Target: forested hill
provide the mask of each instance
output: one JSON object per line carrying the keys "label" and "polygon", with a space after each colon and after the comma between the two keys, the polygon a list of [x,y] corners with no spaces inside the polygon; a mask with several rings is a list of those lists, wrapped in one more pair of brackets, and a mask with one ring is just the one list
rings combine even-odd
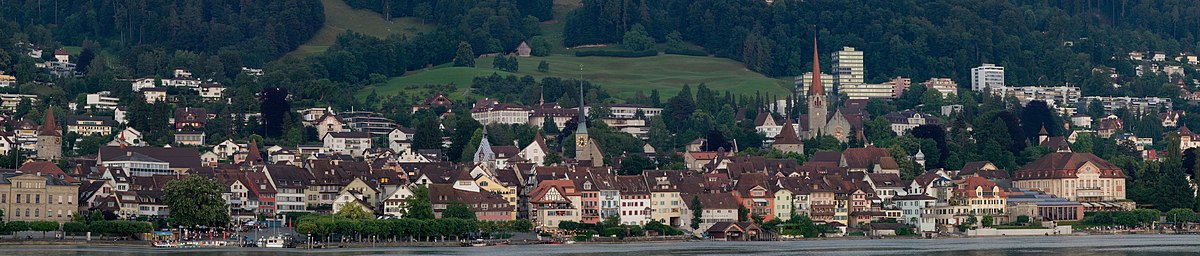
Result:
{"label": "forested hill", "polygon": [[887,1],[859,0],[776,0],[772,5],[760,0],[584,0],[582,7],[570,13],[566,21],[564,42],[567,46],[620,42],[624,31],[640,23],[660,42],[672,31],[679,31],[687,41],[703,46],[711,53],[745,62],[748,68],[773,76],[798,75],[809,69],[813,35],[819,38],[823,58],[846,45],[865,51],[868,80],[881,81],[890,77],[905,76],[919,82],[930,77],[950,76],[959,81],[967,81],[969,69],[987,61],[1006,66],[1008,81],[1013,84],[1081,83],[1089,76],[1092,66],[1103,65],[1133,74],[1129,63],[1117,63],[1110,57],[1123,55],[1131,50],[1175,52],[1198,52],[1196,40],[1200,35],[1200,6],[1193,1],[1079,0],[1068,1],[1000,0],[961,1],[957,0],[909,0]]}
{"label": "forested hill", "polygon": [[[108,49],[116,51],[126,60],[135,60],[145,53],[170,54],[175,50],[185,50],[198,54],[221,55],[220,62],[229,65],[238,64],[261,66],[287,52],[310,38],[324,23],[323,9],[319,0],[216,0],[194,1],[154,0],[119,1],[115,0],[66,1],[28,0],[9,0],[0,5],[0,31],[20,35],[15,41],[30,41],[38,45],[53,47],[60,45],[83,45],[85,40],[91,40]],[[124,63],[133,68],[134,75],[145,75],[158,71],[137,69],[138,63]]]}

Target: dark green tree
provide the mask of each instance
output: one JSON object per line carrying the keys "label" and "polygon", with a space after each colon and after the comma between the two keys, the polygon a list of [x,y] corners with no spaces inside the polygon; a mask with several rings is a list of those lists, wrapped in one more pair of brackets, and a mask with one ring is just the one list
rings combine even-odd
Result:
{"label": "dark green tree", "polygon": [[225,190],[221,184],[215,180],[196,175],[192,175],[185,178],[168,182],[163,190],[162,200],[171,209],[170,220],[173,224],[186,227],[199,226],[220,227],[229,222],[229,214],[226,203],[222,196]]}
{"label": "dark green tree", "polygon": [[1195,191],[1190,185],[1182,166],[1182,154],[1180,148],[1180,139],[1177,134],[1172,133],[1167,136],[1168,140],[1167,151],[1162,163],[1162,173],[1154,184],[1153,195],[1156,200],[1155,207],[1161,211],[1165,211],[1176,208],[1192,208],[1195,204]]}
{"label": "dark green tree", "polygon": [[453,65],[457,67],[475,67],[475,54],[472,49],[471,45],[464,41],[459,43],[458,47],[453,59]]}
{"label": "dark green tree", "polygon": [[426,115],[417,121],[417,123],[414,128],[416,131],[413,140],[413,149],[442,149],[442,137],[437,118],[432,115]]}
{"label": "dark green tree", "polygon": [[43,240],[46,236],[46,232],[54,231],[58,230],[60,226],[58,222],[52,221],[34,221],[29,224],[31,231],[41,231]]}
{"label": "dark green tree", "polygon": [[620,164],[620,169],[619,173],[622,175],[639,175],[645,170],[654,169],[654,163],[648,158],[644,156],[640,155],[630,155],[622,160]]}
{"label": "dark green tree", "polygon": [[453,218],[471,220],[476,220],[476,214],[465,204],[458,202],[453,202],[448,204],[446,209],[442,212],[442,218]]}
{"label": "dark green tree", "polygon": [[633,51],[645,51],[654,49],[654,39],[646,32],[644,27],[640,24],[634,24],[631,29],[625,32],[624,37],[621,44],[623,48]]}
{"label": "dark green tree", "polygon": [[24,221],[9,221],[4,224],[4,230],[8,232],[12,232],[15,238],[18,232],[26,231],[30,230],[30,226],[28,222]]}
{"label": "dark green tree", "polygon": [[415,186],[412,191],[414,194],[405,200],[405,212],[404,217],[407,218],[427,220],[434,218],[428,188],[420,186]]}

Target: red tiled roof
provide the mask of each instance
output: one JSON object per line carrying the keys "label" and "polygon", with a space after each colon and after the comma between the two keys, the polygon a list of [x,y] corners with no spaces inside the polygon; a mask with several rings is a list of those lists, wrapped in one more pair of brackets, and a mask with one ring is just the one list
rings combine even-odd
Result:
{"label": "red tiled roof", "polygon": [[781,132],[775,137],[774,144],[802,144],[802,141],[797,137],[795,129],[793,124],[789,118],[785,118],[785,120]]}
{"label": "red tiled roof", "polygon": [[1101,178],[1125,178],[1124,172],[1118,167],[1090,153],[1060,152],[1048,154],[1028,164],[1017,171],[1013,178],[1017,180],[1044,179],[1053,179],[1072,178],[1076,177],[1080,168],[1089,163],[1091,163],[1097,167]]}

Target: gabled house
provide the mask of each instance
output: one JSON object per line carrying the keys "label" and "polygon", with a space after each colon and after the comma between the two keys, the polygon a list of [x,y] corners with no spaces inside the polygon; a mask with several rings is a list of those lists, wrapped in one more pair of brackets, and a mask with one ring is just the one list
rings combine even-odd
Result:
{"label": "gabled house", "polygon": [[538,166],[545,166],[545,159],[550,151],[549,150],[544,139],[539,131],[535,135],[533,142],[528,145],[516,155],[527,162],[532,163]]}
{"label": "gabled house", "polygon": [[259,171],[265,174],[276,189],[276,203],[278,212],[308,212],[305,189],[306,190],[309,182],[313,179],[312,175],[306,170],[299,167],[288,165],[279,165],[269,164],[264,166]]}
{"label": "gabled house", "polygon": [[415,130],[410,128],[396,127],[388,134],[389,149],[396,153],[400,153],[404,152],[411,151],[411,146],[413,138],[415,135]]}
{"label": "gabled house", "polygon": [[402,218],[405,211],[406,204],[405,201],[414,194],[408,186],[402,186],[386,197],[383,201],[383,215],[390,216],[398,218]]}
{"label": "gabled house", "polygon": [[173,118],[175,129],[182,131],[185,129],[196,130],[203,129],[207,123],[209,118],[207,110],[203,108],[197,108],[185,107],[183,108],[176,108],[174,112],[174,118]]}
{"label": "gabled house", "polygon": [[782,127],[776,120],[768,111],[764,111],[760,110],[758,115],[755,120],[755,127],[756,131],[764,135],[768,138],[773,138],[777,136],[781,131]]}
{"label": "gabled house", "polygon": [[579,208],[574,206],[573,198],[579,199],[580,195],[573,183],[569,180],[545,180],[538,183],[530,195],[530,212],[528,216],[534,224],[535,228],[542,230],[557,230],[560,222],[567,221],[580,221],[580,215]]}

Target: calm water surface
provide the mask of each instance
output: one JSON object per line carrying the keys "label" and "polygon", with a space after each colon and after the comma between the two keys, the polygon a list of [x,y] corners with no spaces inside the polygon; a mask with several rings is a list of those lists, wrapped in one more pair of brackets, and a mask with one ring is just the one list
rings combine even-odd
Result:
{"label": "calm water surface", "polygon": [[243,249],[239,248],[221,249],[166,249],[135,247],[70,246],[50,247],[14,247],[0,248],[0,255],[92,255],[109,256],[176,255],[249,256],[285,255],[510,255],[516,256],[539,255],[616,255],[639,256],[664,255],[947,255],[991,256],[996,255],[1087,255],[1118,256],[1167,255],[1200,255],[1200,235],[1122,235],[1117,236],[1023,237],[967,238],[920,240],[898,239],[870,240],[839,240],[772,242],[689,242],[591,245],[558,245],[428,248],[416,248],[410,247],[390,248],[320,249],[315,250],[295,249]]}

